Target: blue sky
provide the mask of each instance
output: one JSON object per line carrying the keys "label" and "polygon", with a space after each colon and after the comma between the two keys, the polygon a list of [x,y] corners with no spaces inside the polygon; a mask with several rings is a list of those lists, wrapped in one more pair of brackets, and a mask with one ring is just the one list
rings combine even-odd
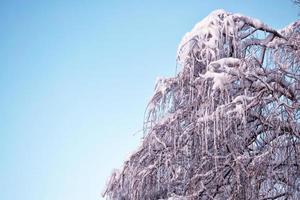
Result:
{"label": "blue sky", "polygon": [[138,147],[142,133],[133,134],[141,129],[145,107],[152,93],[157,76],[172,76],[175,72],[175,62],[177,46],[185,32],[189,31],[196,23],[212,11],[221,8],[234,12],[238,12],[258,18],[276,28],[280,28],[297,19],[298,9],[288,0],[253,0],[161,1],[113,1],[96,0],[86,1],[25,1],[1,0],[0,5],[0,139],[0,199],[7,200],[90,200],[99,199],[105,183],[113,168],[119,168],[130,152]]}

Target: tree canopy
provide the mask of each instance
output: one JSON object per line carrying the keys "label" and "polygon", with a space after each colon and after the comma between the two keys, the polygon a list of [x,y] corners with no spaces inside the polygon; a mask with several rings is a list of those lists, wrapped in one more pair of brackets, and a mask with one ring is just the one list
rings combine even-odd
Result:
{"label": "tree canopy", "polygon": [[161,78],[157,81],[154,94],[147,107],[144,125],[144,138],[139,148],[125,162],[123,167],[112,174],[103,195],[111,199],[223,199],[300,199],[300,109],[300,21],[295,22],[280,30],[275,30],[259,20],[239,14],[230,13],[223,10],[218,10],[211,13],[184,36],[178,48],[177,61],[182,70],[174,77]]}

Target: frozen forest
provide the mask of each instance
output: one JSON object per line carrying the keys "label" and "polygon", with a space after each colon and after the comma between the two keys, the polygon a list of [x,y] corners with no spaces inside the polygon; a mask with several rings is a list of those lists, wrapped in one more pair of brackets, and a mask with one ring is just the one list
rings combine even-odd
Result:
{"label": "frozen forest", "polygon": [[140,146],[124,163],[122,168],[113,172],[102,195],[113,200],[140,200],[165,199],[174,200],[213,199],[217,200],[232,199],[270,200],[275,199],[300,199],[300,21],[295,22],[280,30],[276,30],[259,20],[239,14],[230,13],[223,10],[218,10],[213,12],[196,25],[190,32],[186,33],[179,45],[177,53],[178,72],[175,77],[161,78],[156,83],[154,94],[146,109],[144,124],[144,135]]}

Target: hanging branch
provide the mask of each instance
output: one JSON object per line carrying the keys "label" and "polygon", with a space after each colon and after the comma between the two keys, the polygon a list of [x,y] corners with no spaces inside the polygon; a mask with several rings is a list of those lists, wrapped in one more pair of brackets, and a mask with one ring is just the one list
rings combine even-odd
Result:
{"label": "hanging branch", "polygon": [[175,77],[158,79],[154,94],[146,110],[144,126],[144,137],[140,147],[124,164],[122,169],[113,173],[103,195],[111,199],[128,199],[132,200],[149,199],[273,199],[300,199],[300,158],[300,67],[300,21],[296,22],[279,31],[273,29],[256,19],[219,10],[213,12],[194,27],[192,31],[186,34],[179,45],[177,58],[178,64],[182,69]]}

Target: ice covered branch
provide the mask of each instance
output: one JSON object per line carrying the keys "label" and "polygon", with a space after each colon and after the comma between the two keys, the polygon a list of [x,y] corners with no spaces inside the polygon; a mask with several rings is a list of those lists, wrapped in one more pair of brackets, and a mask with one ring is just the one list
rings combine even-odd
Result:
{"label": "ice covered branch", "polygon": [[177,60],[182,69],[175,77],[158,79],[153,96],[148,105],[145,116],[143,140],[140,147],[124,164],[123,168],[114,172],[109,181],[104,195],[111,199],[238,199],[300,199],[300,99],[300,22],[298,21],[281,30],[275,30],[258,20],[238,14],[228,13],[221,9],[211,13],[184,36],[178,48]]}

